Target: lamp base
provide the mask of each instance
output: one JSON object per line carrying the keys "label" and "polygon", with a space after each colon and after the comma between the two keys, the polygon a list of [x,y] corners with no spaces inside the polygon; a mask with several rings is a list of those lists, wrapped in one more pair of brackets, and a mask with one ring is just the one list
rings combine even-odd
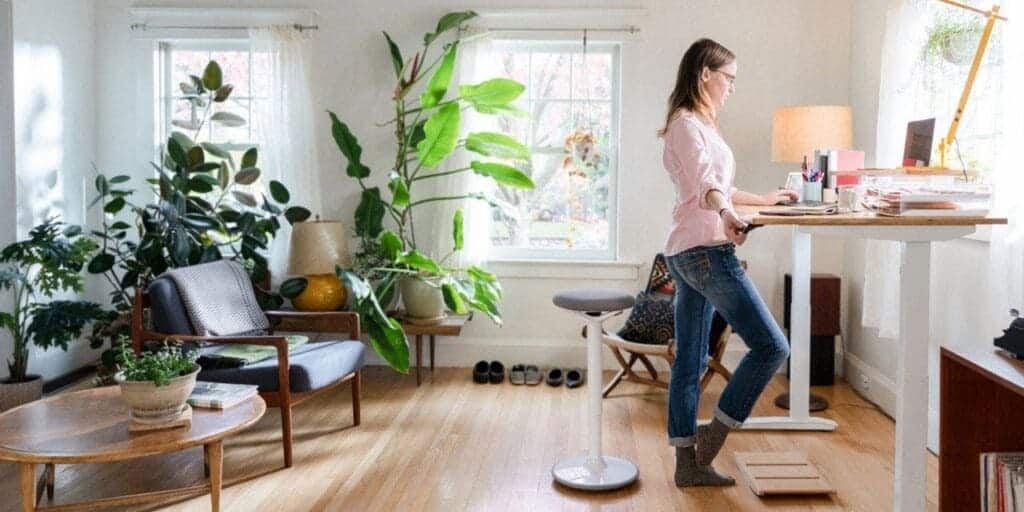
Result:
{"label": "lamp base", "polygon": [[292,304],[298,311],[332,311],[340,309],[347,303],[347,293],[346,288],[336,275],[330,274],[306,275],[307,287],[303,292],[292,300]]}
{"label": "lamp base", "polygon": [[[811,393],[809,397],[809,410],[813,412],[818,412],[826,409],[830,406],[826,398]],[[790,393],[782,393],[775,398],[775,405],[788,411],[790,407]]]}

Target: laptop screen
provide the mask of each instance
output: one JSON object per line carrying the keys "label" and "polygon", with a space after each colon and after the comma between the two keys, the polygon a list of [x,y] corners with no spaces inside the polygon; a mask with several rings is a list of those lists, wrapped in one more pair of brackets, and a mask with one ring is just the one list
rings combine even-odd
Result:
{"label": "laptop screen", "polygon": [[934,134],[935,118],[922,120],[908,122],[903,159],[903,166],[908,167],[925,167],[929,165],[932,151],[932,143]]}

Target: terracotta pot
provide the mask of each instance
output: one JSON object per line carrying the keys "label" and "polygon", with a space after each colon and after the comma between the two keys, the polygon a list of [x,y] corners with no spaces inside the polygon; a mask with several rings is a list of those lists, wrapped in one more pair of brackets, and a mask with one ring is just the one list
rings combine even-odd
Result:
{"label": "terracotta pot", "polygon": [[428,282],[419,278],[402,278],[399,283],[406,314],[410,319],[425,321],[440,321],[445,317],[446,307],[442,291],[438,283]]}
{"label": "terracotta pot", "polygon": [[140,423],[157,424],[176,420],[185,410],[187,400],[195,386],[199,369],[198,364],[196,370],[189,374],[171,379],[167,385],[157,386],[153,381],[136,381],[118,380],[122,397],[129,406],[131,417]]}
{"label": "terracotta pot", "polygon": [[44,380],[38,375],[28,375],[28,380],[24,382],[20,382],[0,381],[0,412],[8,410],[23,404],[37,400],[42,397]]}

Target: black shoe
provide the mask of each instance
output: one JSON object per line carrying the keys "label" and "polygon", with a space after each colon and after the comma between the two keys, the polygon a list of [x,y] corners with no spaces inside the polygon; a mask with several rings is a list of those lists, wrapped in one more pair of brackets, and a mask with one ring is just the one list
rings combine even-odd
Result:
{"label": "black shoe", "polygon": [[489,369],[489,376],[491,384],[499,384],[503,382],[505,377],[505,369],[502,363],[498,361],[491,361]]}
{"label": "black shoe", "polygon": [[584,380],[582,371],[579,369],[571,369],[566,372],[565,380],[567,388],[574,388],[579,387],[583,384]]}
{"label": "black shoe", "polygon": [[489,380],[489,363],[486,361],[480,361],[474,366],[473,373],[473,381],[477,383],[487,383]]}
{"label": "black shoe", "polygon": [[564,378],[563,371],[559,368],[551,368],[547,374],[546,381],[550,386],[557,387],[561,386],[563,382]]}

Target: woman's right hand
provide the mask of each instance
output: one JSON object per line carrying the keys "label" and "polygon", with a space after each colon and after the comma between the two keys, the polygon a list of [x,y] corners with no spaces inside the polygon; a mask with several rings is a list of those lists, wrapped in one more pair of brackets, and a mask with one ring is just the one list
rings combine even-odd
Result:
{"label": "woman's right hand", "polygon": [[727,238],[738,246],[740,246],[745,242],[747,235],[744,231],[748,224],[741,219],[733,209],[727,209],[722,211],[721,217],[724,224],[724,231]]}

